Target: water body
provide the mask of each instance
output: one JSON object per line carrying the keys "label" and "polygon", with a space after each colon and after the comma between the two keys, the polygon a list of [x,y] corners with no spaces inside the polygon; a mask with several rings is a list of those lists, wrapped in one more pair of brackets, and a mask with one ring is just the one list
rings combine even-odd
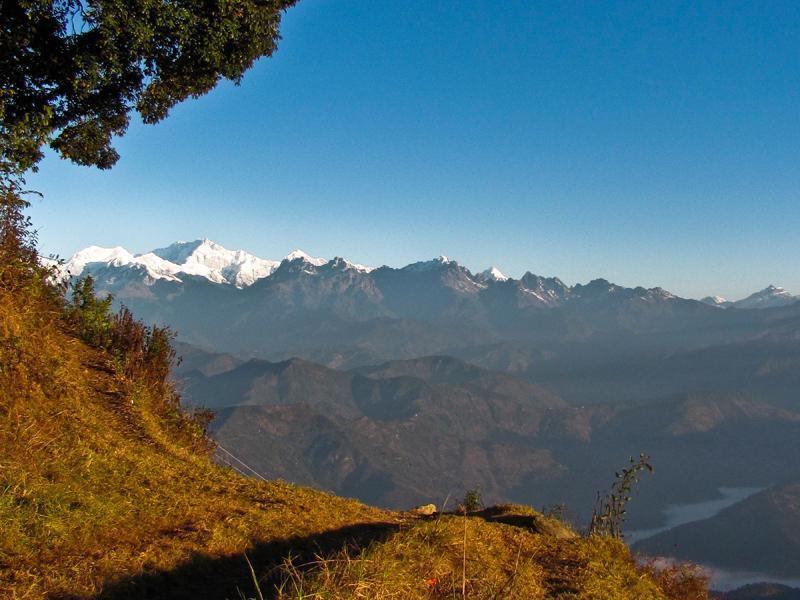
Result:
{"label": "water body", "polygon": [[729,571],[710,565],[702,565],[710,577],[709,583],[709,587],[714,590],[721,591],[729,591],[743,586],[748,584],[766,582],[780,584],[795,588],[800,588],[800,579],[784,579],[762,573],[742,571]]}
{"label": "water body", "polygon": [[[735,488],[723,487],[718,489],[720,497],[710,500],[695,503],[670,505],[664,509],[665,524],[657,528],[638,530],[633,531],[626,535],[626,542],[630,545],[681,525],[713,517],[726,508],[751,496],[765,489],[760,487],[739,487]],[[783,579],[763,573],[744,571],[730,571],[705,563],[702,567],[710,577],[709,585],[712,590],[727,591],[752,583],[768,582],[781,584],[800,589],[800,579]]]}
{"label": "water body", "polygon": [[714,499],[694,503],[669,505],[663,511],[665,522],[663,526],[657,528],[637,530],[628,533],[625,537],[627,543],[632,545],[637,542],[651,537],[660,533],[681,525],[713,517],[726,508],[751,496],[765,489],[761,487],[722,487],[718,489],[720,497]]}

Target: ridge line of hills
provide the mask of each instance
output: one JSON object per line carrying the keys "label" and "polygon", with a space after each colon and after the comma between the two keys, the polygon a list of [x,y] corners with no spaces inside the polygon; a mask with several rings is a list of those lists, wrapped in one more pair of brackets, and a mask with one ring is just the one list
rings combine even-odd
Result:
{"label": "ridge line of hills", "polygon": [[[325,269],[350,269],[365,274],[381,269],[406,270],[426,270],[457,263],[444,255],[428,261],[415,262],[397,269],[385,265],[376,269],[338,257],[329,260],[311,256],[299,249],[290,253],[280,260],[260,258],[243,250],[231,251],[205,237],[191,242],[180,242],[144,253],[135,255],[120,246],[109,248],[90,246],[78,251],[58,267],[61,277],[75,277],[100,271],[105,268],[132,269],[140,272],[151,280],[181,281],[181,277],[202,277],[214,283],[242,288],[250,286],[260,280],[275,275],[284,263],[300,262],[309,274]],[[568,286],[556,277],[540,277],[528,271],[518,279],[508,277],[494,266],[475,274],[459,266],[468,273],[468,277],[477,287],[513,282],[545,304],[554,305],[585,288],[604,285],[612,289],[626,289],[599,278],[582,285]],[[733,301],[717,296],[708,296],[698,301],[708,305],[723,308],[768,308],[787,305],[799,301],[800,296],[794,296],[781,287],[770,285],[745,298]],[[665,297],[677,297],[662,288],[636,288],[630,288],[640,293],[661,295]],[[51,260],[47,264],[58,264]]]}

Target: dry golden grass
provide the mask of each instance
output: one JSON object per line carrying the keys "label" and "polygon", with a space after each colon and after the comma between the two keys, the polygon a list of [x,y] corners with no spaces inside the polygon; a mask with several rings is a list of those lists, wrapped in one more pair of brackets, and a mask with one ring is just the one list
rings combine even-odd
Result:
{"label": "dry golden grass", "polygon": [[334,557],[320,558],[307,565],[288,563],[284,566],[285,578],[278,596],[281,600],[420,599],[536,599],[557,598],[581,600],[652,599],[688,600],[704,598],[708,595],[687,596],[662,589],[655,572],[637,566],[626,546],[616,539],[595,537],[587,538],[576,535],[563,526],[525,507],[509,506],[489,519],[486,513],[467,516],[448,515],[428,521],[409,524],[386,540],[359,551],[343,551]]}
{"label": "dry golden grass", "polygon": [[[282,483],[253,481],[214,465],[191,423],[165,418],[152,388],[121,376],[108,355],[79,341],[63,322],[63,309],[35,284],[23,291],[0,288],[0,597],[13,599],[144,598],[233,598],[258,596],[244,553],[248,555],[263,597],[296,598],[607,598],[678,598],[663,594],[658,576],[635,566],[626,547],[615,540],[578,537],[558,522],[523,507],[505,507],[466,517],[451,515],[427,521],[375,509],[356,502]],[[317,563],[304,567],[314,555],[321,557]]]}
{"label": "dry golden grass", "polygon": [[0,596],[14,598],[91,597],[113,588],[113,583],[158,571],[169,571],[187,562],[233,556],[242,557],[245,550],[291,538],[306,538],[355,524],[397,520],[391,515],[356,502],[281,483],[258,483],[215,466],[186,432],[180,433],[154,416],[148,389],[119,377],[104,354],[88,347],[63,329],[58,308],[34,295],[0,293],[0,581]]}

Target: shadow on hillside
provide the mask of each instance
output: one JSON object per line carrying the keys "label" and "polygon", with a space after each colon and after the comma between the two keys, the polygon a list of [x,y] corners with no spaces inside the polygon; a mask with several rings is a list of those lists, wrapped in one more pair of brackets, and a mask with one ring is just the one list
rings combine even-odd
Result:
{"label": "shadow on hillside", "polygon": [[469,513],[469,516],[481,518],[490,523],[500,523],[526,529],[537,531],[541,524],[541,518],[535,516],[531,514],[524,514],[516,512],[513,507],[505,505],[497,505],[483,508],[480,510]]}
{"label": "shadow on hillside", "polygon": [[485,508],[470,514],[470,516],[479,517],[490,523],[500,523],[524,529],[541,534],[553,536],[559,539],[572,539],[578,535],[569,527],[556,519],[546,519],[540,514],[533,514],[519,511],[518,507],[511,505],[499,505]]}
{"label": "shadow on hillside", "polygon": [[[257,597],[248,565],[243,555],[215,558],[196,554],[190,561],[171,571],[161,571],[127,578],[107,587],[97,596],[95,600],[197,600],[201,598],[236,600]],[[282,580],[281,565],[290,554],[296,565],[313,560],[316,555],[328,555],[347,546],[365,546],[371,542],[383,540],[400,527],[395,523],[364,523],[326,531],[312,536],[290,538],[280,541],[258,544],[247,551],[247,556],[258,574],[262,593],[266,599],[275,598],[275,586]],[[74,600],[64,596],[49,600]]]}

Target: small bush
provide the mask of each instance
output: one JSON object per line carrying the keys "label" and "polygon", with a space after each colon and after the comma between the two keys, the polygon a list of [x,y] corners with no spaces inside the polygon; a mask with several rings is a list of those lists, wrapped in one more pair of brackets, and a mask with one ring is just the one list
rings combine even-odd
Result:
{"label": "small bush", "polygon": [[566,522],[567,507],[566,503],[556,503],[549,506],[544,506],[541,511],[543,515],[559,520],[557,521]]}
{"label": "small bush", "polygon": [[478,489],[470,489],[465,493],[465,497],[462,501],[461,506],[463,508],[463,512],[475,512],[483,508],[483,505],[481,493]]}
{"label": "small bush", "polygon": [[111,305],[114,298],[110,295],[103,299],[98,298],[95,293],[93,280],[92,276],[86,276],[73,285],[71,304],[67,308],[68,320],[73,326],[77,335],[92,346],[105,348],[110,345],[111,327]]}
{"label": "small bush", "polygon": [[708,575],[697,565],[678,563],[666,565],[657,565],[654,561],[644,566],[644,570],[657,583],[668,599],[673,600],[708,600]]}
{"label": "small bush", "polygon": [[614,474],[616,479],[609,492],[604,496],[598,491],[596,503],[588,530],[589,535],[595,535],[606,536],[618,539],[623,539],[622,524],[625,519],[627,503],[631,500],[630,494],[634,484],[639,481],[639,474],[644,471],[652,472],[653,468],[649,462],[649,456],[642,452],[637,459],[630,458],[628,467]]}
{"label": "small bush", "polygon": [[113,355],[118,371],[129,379],[144,379],[148,384],[157,386],[163,393],[171,367],[176,363],[176,356],[171,344],[174,334],[168,327],[148,326],[136,319],[128,308],[123,306],[116,314],[112,314],[111,307],[114,297],[109,295],[102,299],[97,297],[92,276],[87,276],[74,284],[72,300],[67,310],[68,319],[77,335],[90,345],[107,350]]}

